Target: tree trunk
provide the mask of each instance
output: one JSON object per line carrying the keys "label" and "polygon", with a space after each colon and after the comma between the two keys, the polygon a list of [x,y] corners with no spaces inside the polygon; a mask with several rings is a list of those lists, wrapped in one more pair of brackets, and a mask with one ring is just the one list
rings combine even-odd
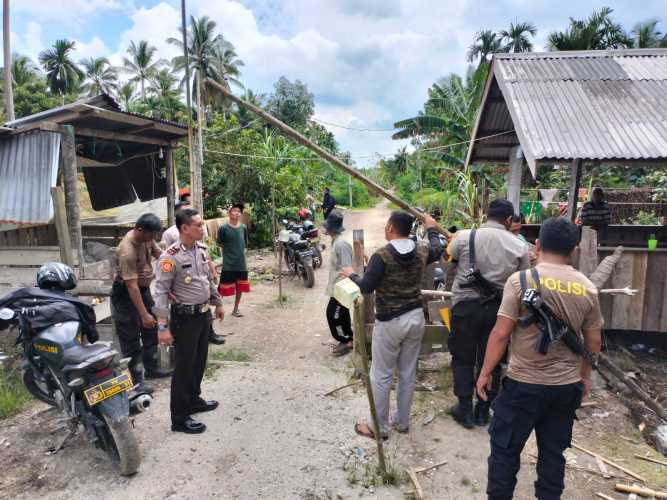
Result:
{"label": "tree trunk", "polygon": [[4,88],[5,112],[7,121],[12,121],[15,119],[13,98],[12,71],[12,62],[10,36],[10,21],[9,0],[3,0],[3,45],[4,67]]}
{"label": "tree trunk", "polygon": [[145,86],[145,81],[143,77],[140,80],[141,90],[142,100],[144,104],[146,103]]}

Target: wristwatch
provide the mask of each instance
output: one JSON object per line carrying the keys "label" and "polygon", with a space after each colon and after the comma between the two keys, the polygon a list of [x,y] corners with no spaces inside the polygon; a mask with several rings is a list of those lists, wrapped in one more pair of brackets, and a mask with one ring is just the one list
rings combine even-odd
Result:
{"label": "wristwatch", "polygon": [[167,325],[165,324],[158,324],[158,331],[164,331],[168,329]]}

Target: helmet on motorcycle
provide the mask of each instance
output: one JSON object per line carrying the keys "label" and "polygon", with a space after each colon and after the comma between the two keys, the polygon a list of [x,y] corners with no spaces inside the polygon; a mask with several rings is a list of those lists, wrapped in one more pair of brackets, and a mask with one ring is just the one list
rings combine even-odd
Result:
{"label": "helmet on motorcycle", "polygon": [[308,219],[311,217],[311,213],[309,209],[305,208],[301,208],[298,212],[298,214],[299,218],[303,220]]}
{"label": "helmet on motorcycle", "polygon": [[70,290],[76,287],[76,277],[72,268],[65,264],[58,262],[48,262],[41,266],[37,274],[37,284],[39,288],[46,289],[56,288],[63,290]]}
{"label": "helmet on motorcycle", "polygon": [[314,224],[312,221],[308,220],[307,220],[303,222],[303,227],[305,231],[309,231],[313,229],[314,228]]}

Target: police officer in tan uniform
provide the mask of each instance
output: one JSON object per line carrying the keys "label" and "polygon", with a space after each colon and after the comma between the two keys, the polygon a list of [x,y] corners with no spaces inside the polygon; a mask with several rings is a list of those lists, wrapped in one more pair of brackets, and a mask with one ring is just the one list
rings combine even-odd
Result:
{"label": "police officer in tan uniform", "polygon": [[[156,275],[155,313],[158,319],[158,339],[161,344],[175,345],[176,360],[171,386],[171,409],[172,431],[194,434],[206,431],[204,424],[192,418],[192,414],[215,410],[219,402],[204,400],[201,396],[201,383],[206,365],[208,349],[208,334],[211,322],[210,305],[215,306],[215,316],[222,321],[224,314],[221,298],[211,275],[207,247],[199,242],[203,236],[204,221],[196,210],[184,209],[176,214],[176,225],[179,231],[180,241],[169,247],[159,259]],[[170,297],[173,301],[169,308]]]}

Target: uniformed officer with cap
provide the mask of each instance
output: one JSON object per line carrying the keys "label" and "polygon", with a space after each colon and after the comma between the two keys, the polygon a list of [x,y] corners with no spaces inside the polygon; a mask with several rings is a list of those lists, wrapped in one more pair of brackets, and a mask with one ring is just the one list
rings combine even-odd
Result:
{"label": "uniformed officer with cap", "polygon": [[[181,241],[169,247],[159,259],[156,274],[156,303],[154,311],[158,319],[158,339],[161,344],[175,344],[175,365],[171,386],[171,409],[172,431],[194,434],[206,431],[204,424],[192,418],[192,414],[215,410],[218,406],[218,401],[206,401],[201,396],[201,383],[206,365],[208,349],[208,334],[211,321],[210,305],[215,306],[215,316],[221,321],[224,317],[222,301],[210,272],[207,247],[199,242],[203,236],[204,221],[196,210],[182,209],[175,215]],[[169,298],[173,299],[170,316],[169,311]]]}

